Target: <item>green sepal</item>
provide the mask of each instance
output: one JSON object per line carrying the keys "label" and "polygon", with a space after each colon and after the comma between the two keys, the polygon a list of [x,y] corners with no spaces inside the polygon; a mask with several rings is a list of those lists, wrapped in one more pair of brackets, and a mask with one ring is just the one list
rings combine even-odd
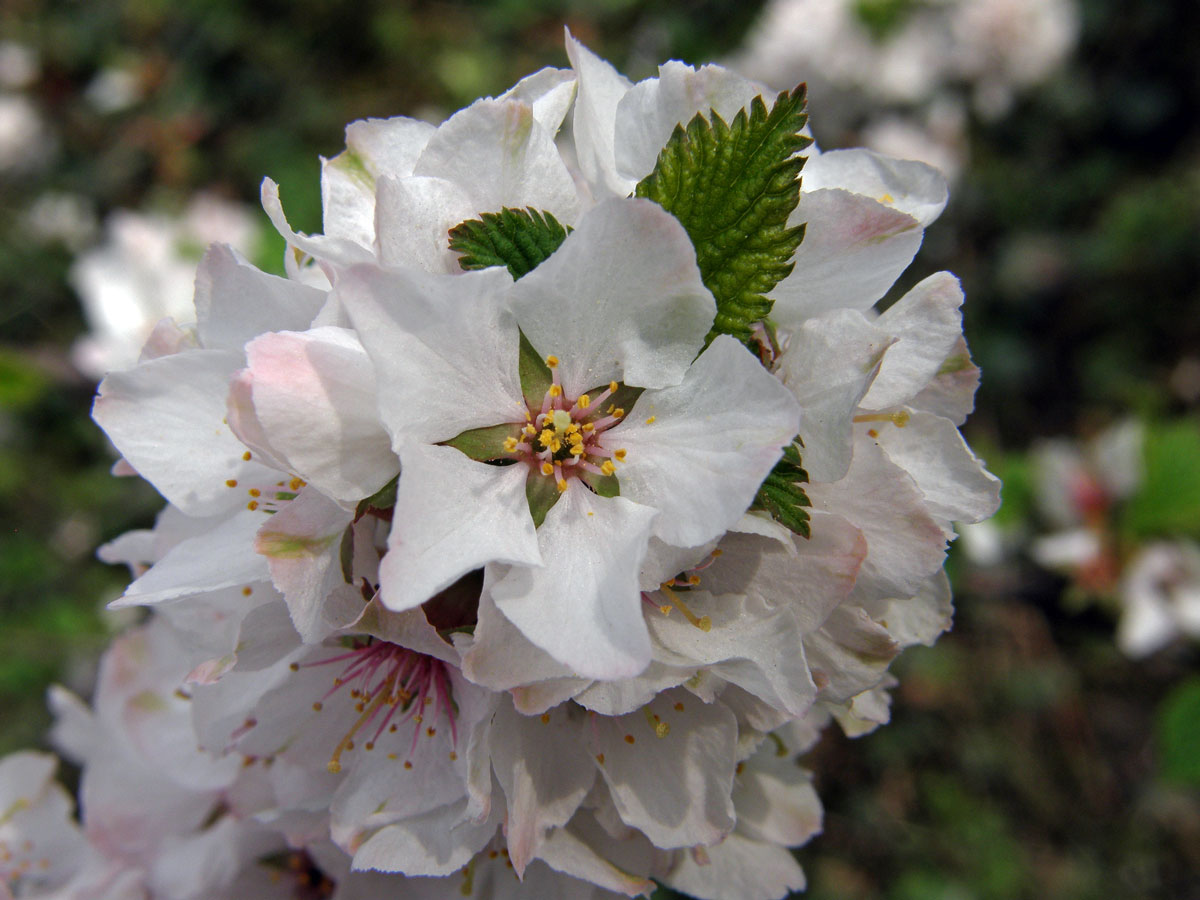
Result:
{"label": "green sepal", "polygon": [[353,552],[354,548],[353,539],[353,526],[348,526],[345,530],[343,534],[339,550],[339,560],[344,581],[349,584],[353,582]]}
{"label": "green sepal", "polygon": [[356,508],[355,521],[359,519],[371,509],[382,510],[394,507],[396,499],[399,475],[396,475],[375,493],[359,502]]}
{"label": "green sepal", "polygon": [[520,341],[519,346],[518,369],[522,393],[528,407],[534,410],[539,409],[552,383],[553,378],[551,370],[543,357],[539,355],[523,332],[519,332]]}
{"label": "green sepal", "polygon": [[589,472],[582,472],[579,476],[598,496],[609,498],[620,496],[619,478],[615,475],[610,476],[600,475]]}
{"label": "green sepal", "polygon": [[482,213],[479,219],[467,220],[449,230],[449,248],[460,255],[459,264],[465,270],[488,268],[494,266],[506,266],[515,280],[521,278],[550,256],[566,238],[568,231],[552,214],[535,210],[502,208],[499,213]]}
{"label": "green sepal", "polygon": [[554,479],[537,473],[531,473],[526,482],[526,495],[531,515],[534,522],[535,528],[541,527],[549,511],[561,496]]}
{"label": "green sepal", "polygon": [[610,406],[616,409],[623,409],[626,416],[630,414],[638,399],[645,389],[641,387],[630,386],[620,383],[617,391],[603,402],[603,411],[607,411]]}
{"label": "green sepal", "polygon": [[702,279],[717,301],[717,313],[705,345],[719,334],[730,334],[755,350],[752,325],[769,315],[773,302],[765,296],[793,270],[792,258],[804,235],[804,226],[787,227],[788,218],[799,203],[800,173],[805,158],[795,155],[812,142],[798,132],[807,122],[805,85],[779,95],[769,113],[761,97],[754,98],[748,114],[743,108],[728,125],[714,110],[710,120],[698,113],[685,127],[678,125],[660,154],[654,170],[637,185],[635,195],[655,201],[679,220],[693,242]]}
{"label": "green sepal", "polygon": [[518,423],[503,423],[497,425],[468,430],[447,441],[441,442],[445,446],[453,447],[472,459],[485,462],[512,456],[504,447],[504,442],[511,437],[519,437],[522,425]]}
{"label": "green sepal", "polygon": [[802,466],[799,439],[786,447],[782,457],[761,485],[751,508],[764,511],[789,530],[806,538],[810,537],[809,515],[806,508],[811,505],[803,486],[808,480],[808,475]]}

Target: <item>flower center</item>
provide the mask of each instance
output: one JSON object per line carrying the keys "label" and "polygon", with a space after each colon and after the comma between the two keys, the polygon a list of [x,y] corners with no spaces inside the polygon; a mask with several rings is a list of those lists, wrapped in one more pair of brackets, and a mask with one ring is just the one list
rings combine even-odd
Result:
{"label": "flower center", "polygon": [[599,476],[616,475],[616,464],[626,459],[626,449],[610,447],[613,437],[605,433],[622,420],[626,411],[613,403],[605,404],[621,387],[616,381],[594,394],[584,393],[575,398],[566,397],[560,381],[557,356],[550,355],[545,360],[552,374],[552,381],[538,409],[529,408],[520,435],[505,440],[504,449],[544,476],[553,477],[559,492],[567,490],[568,479],[587,473]]}
{"label": "flower center", "polygon": [[[315,711],[321,711],[325,703],[335,696],[351,703],[359,716],[338,743],[327,766],[331,774],[341,771],[341,754],[355,749],[354,736],[374,725],[374,733],[363,745],[363,750],[372,751],[383,732],[395,733],[405,721],[413,721],[413,736],[408,752],[410,757],[423,731],[430,739],[436,735],[436,725],[427,723],[422,729],[427,707],[433,707],[433,714],[444,713],[449,724],[453,746],[457,741],[455,710],[448,671],[442,661],[391,643],[369,637],[357,639],[347,652],[325,659],[307,663],[292,663],[292,670],[343,663],[342,670],[324,696],[312,704]],[[411,761],[405,760],[405,768],[411,768]],[[398,758],[397,754],[388,754],[390,758]]]}

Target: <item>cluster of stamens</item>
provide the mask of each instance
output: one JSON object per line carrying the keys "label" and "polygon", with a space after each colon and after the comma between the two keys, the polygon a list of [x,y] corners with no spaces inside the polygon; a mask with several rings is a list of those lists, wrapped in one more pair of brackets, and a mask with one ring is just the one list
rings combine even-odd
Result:
{"label": "cluster of stamens", "polygon": [[[307,483],[301,478],[294,476],[287,480],[281,480],[268,484],[240,484],[237,479],[231,478],[224,482],[228,489],[244,489],[248,498],[246,508],[251,511],[260,510],[268,514],[273,514],[279,511],[284,504],[294,499],[298,493]],[[247,461],[252,457],[248,450],[243,455],[243,459]]]}
{"label": "cluster of stamens", "polygon": [[646,592],[642,592],[643,601],[655,607],[664,615],[669,615],[673,609],[677,609],[691,625],[705,632],[711,631],[712,625],[709,615],[697,616],[679,595],[679,591],[686,591],[698,587],[701,582],[701,577],[698,573],[710,567],[723,552],[719,549],[714,549],[707,559],[691,569],[660,585],[658,590],[670,603],[659,604]]}
{"label": "cluster of stamens", "polygon": [[626,451],[620,448],[611,450],[605,446],[601,436],[623,419],[626,411],[610,403],[605,409],[604,404],[619,388],[618,382],[612,382],[595,396],[584,393],[573,399],[566,397],[559,377],[557,357],[550,355],[545,360],[552,374],[552,383],[546,392],[538,410],[529,409],[519,436],[509,437],[504,444],[505,451],[526,462],[542,475],[554,478],[559,493],[565,491],[570,477],[585,473],[602,476],[610,476],[616,474],[616,464],[625,461]]}
{"label": "cluster of stamens", "polygon": [[[335,695],[347,695],[359,716],[337,745],[327,766],[331,774],[341,771],[341,754],[355,749],[354,736],[374,725],[374,733],[363,745],[363,750],[372,751],[383,733],[395,733],[404,722],[413,721],[413,734],[408,753],[412,754],[422,733],[431,738],[437,734],[436,724],[424,724],[428,712],[437,721],[437,713],[443,713],[448,721],[453,747],[457,742],[455,712],[450,681],[445,664],[439,660],[391,643],[370,638],[355,639],[355,644],[346,652],[324,659],[307,663],[292,663],[292,670],[343,663],[343,668],[325,695],[313,703],[313,711],[321,711],[325,703]],[[397,754],[389,752],[388,759],[400,759]],[[405,760],[405,768],[412,768],[411,761]]]}

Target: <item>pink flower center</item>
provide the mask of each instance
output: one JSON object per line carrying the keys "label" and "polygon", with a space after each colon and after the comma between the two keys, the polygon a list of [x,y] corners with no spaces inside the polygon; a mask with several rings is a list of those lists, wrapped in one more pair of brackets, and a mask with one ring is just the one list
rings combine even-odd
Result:
{"label": "pink flower center", "polygon": [[626,449],[611,447],[612,435],[605,434],[623,419],[626,411],[610,403],[605,407],[605,403],[620,387],[615,381],[594,395],[585,392],[574,398],[566,396],[559,378],[559,359],[552,355],[545,359],[552,373],[552,384],[546,392],[539,408],[529,408],[519,437],[509,437],[504,449],[544,476],[553,477],[560,492],[567,490],[568,479],[586,473],[598,476],[616,475],[616,464],[625,461]]}
{"label": "pink flower center", "polygon": [[456,714],[447,667],[442,661],[391,643],[368,637],[357,641],[349,651],[326,659],[301,664],[293,663],[292,670],[342,663],[343,667],[324,696],[312,705],[319,712],[330,698],[336,697],[353,705],[358,717],[336,747],[328,764],[329,772],[336,773],[341,770],[341,755],[355,748],[354,738],[361,732],[373,730],[371,737],[363,744],[363,749],[370,752],[384,732],[395,733],[404,722],[413,722],[413,734],[409,754],[415,749],[422,732],[432,738],[436,733],[436,724],[425,722],[427,712],[444,714],[449,724],[453,746],[457,743]]}

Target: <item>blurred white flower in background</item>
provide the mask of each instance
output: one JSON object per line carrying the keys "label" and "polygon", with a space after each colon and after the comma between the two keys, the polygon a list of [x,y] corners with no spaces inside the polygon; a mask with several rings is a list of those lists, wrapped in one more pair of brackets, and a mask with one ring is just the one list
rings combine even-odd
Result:
{"label": "blurred white flower in background", "polygon": [[[90,333],[75,343],[72,360],[83,373],[98,378],[109,372],[128,368],[137,363],[143,346],[157,323],[168,316],[181,324],[194,321],[193,295],[196,265],[205,247],[218,240],[228,244],[244,256],[253,252],[258,232],[255,217],[248,208],[205,193],[196,197],[179,218],[121,210],[113,213],[106,222],[106,240],[102,245],[81,255],[71,270],[71,281],[82,301]],[[46,219],[54,219],[52,208],[46,207]]]}
{"label": "blurred white flower in background", "polygon": [[1187,540],[1152,542],[1143,547],[1126,568],[1122,578],[1120,591],[1123,607],[1117,633],[1117,645],[1128,657],[1141,658],[1157,651],[1180,635],[1200,640],[1200,547]]}

